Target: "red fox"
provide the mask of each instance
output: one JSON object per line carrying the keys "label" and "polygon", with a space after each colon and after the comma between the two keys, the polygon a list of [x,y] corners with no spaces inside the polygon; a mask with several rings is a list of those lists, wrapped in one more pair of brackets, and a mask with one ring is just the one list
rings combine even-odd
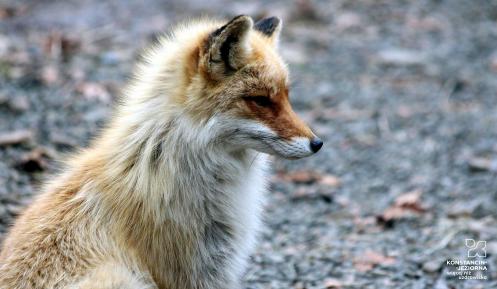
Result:
{"label": "red fox", "polygon": [[239,289],[241,276],[257,235],[266,180],[267,154],[293,159],[309,156],[317,152],[324,144],[293,111],[289,103],[288,70],[276,51],[281,22],[277,17],[264,19],[254,24],[250,17],[241,15],[226,23],[210,20],[200,20],[180,26],[145,53],[143,63],[138,66],[134,79],[124,92],[122,100],[110,122],[88,148],[77,153],[66,162],[63,172],[44,187],[43,191],[17,220],[5,240],[0,257],[0,289],[54,288],[87,289],[159,288],[166,289]]}

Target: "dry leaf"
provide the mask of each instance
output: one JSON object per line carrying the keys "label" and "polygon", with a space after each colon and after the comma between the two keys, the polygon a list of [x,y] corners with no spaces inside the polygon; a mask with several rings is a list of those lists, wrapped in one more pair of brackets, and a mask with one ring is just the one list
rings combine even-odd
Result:
{"label": "dry leaf", "polygon": [[396,263],[396,259],[371,250],[367,250],[364,255],[359,257],[354,260],[354,267],[359,271],[364,272],[368,271],[372,269],[377,265],[386,266],[390,266]]}
{"label": "dry leaf", "polygon": [[0,134],[0,146],[2,145],[4,146],[22,143],[30,141],[33,139],[33,135],[32,131],[28,130],[16,130],[18,131],[8,132]]}
{"label": "dry leaf", "polygon": [[51,85],[56,84],[59,80],[59,71],[56,66],[50,65],[49,66],[45,66],[41,71],[41,79],[45,85]]}
{"label": "dry leaf", "polygon": [[282,180],[293,182],[299,184],[309,184],[318,183],[326,186],[335,187],[340,185],[340,179],[333,175],[328,174],[324,174],[324,175],[314,171],[301,170],[292,172],[278,174],[277,177]]}
{"label": "dry leaf", "polygon": [[314,190],[309,187],[299,187],[293,192],[292,197],[292,199],[300,199],[308,197],[311,197],[316,195],[315,190]]}
{"label": "dry leaf", "polygon": [[10,7],[0,7],[0,19],[5,19],[10,18],[14,16],[15,16],[15,12],[14,8]]}
{"label": "dry leaf", "polygon": [[393,206],[386,209],[384,211],[380,217],[380,220],[384,222],[387,222],[393,220],[400,219],[406,216],[406,210],[405,210],[402,208]]}
{"label": "dry leaf", "polygon": [[311,171],[301,170],[300,171],[288,172],[290,173],[283,174],[279,174],[278,177],[283,180],[288,181],[295,182],[293,183],[310,184],[315,183],[320,177],[320,175],[315,172]]}
{"label": "dry leaf", "polygon": [[21,160],[18,162],[17,166],[21,169],[27,172],[31,172],[42,171],[46,169],[48,165],[48,158],[53,158],[53,152],[47,150],[41,147],[39,147],[22,156]]}
{"label": "dry leaf", "polygon": [[19,7],[4,6],[0,6],[0,20],[5,19],[11,18],[22,14],[25,12],[26,8],[26,7],[23,6]]}
{"label": "dry leaf", "polygon": [[394,206],[401,208],[410,210],[418,212],[423,212],[426,210],[422,204],[421,203],[420,199],[422,194],[422,190],[415,190],[401,195],[397,197],[394,203]]}
{"label": "dry leaf", "polygon": [[337,177],[333,175],[322,175],[319,180],[319,182],[320,184],[332,187],[336,187],[340,185],[340,179]]}
{"label": "dry leaf", "polygon": [[324,288],[329,289],[338,289],[342,288],[342,284],[339,280],[331,278],[324,280]]}
{"label": "dry leaf", "polygon": [[413,213],[418,214],[426,211],[425,206],[421,202],[422,190],[415,190],[403,194],[397,197],[394,202],[393,205],[384,210],[384,212],[376,219],[381,223],[388,224],[395,220],[401,219]]}
{"label": "dry leaf", "polygon": [[474,157],[470,159],[469,158],[468,163],[470,170],[475,171],[473,172],[488,171],[497,172],[497,160],[489,159],[491,158],[478,157]]}
{"label": "dry leaf", "polygon": [[103,85],[99,83],[91,82],[84,82],[77,86],[77,91],[84,95],[87,98],[93,100],[98,100],[107,103],[111,102],[111,96],[106,87]]}
{"label": "dry leaf", "polygon": [[55,58],[61,57],[64,59],[66,59],[72,54],[79,49],[81,45],[80,41],[76,39],[71,37],[71,38],[64,35],[59,32],[53,32],[45,39],[44,48],[45,53]]}

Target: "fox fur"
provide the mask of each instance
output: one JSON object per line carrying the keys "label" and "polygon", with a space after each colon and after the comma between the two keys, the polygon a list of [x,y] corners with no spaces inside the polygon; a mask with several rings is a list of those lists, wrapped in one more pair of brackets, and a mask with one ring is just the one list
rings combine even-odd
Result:
{"label": "fox fur", "polygon": [[42,192],[15,222],[4,242],[0,257],[0,289],[56,288],[79,289],[155,288],[168,289],[238,289],[247,260],[256,240],[266,185],[267,154],[295,159],[311,155],[323,145],[292,110],[288,100],[288,71],[276,51],[281,22],[278,18],[268,18],[254,24],[249,16],[239,16],[227,22],[204,19],[181,25],[146,52],[110,122],[89,147],[76,153],[68,159],[61,173],[43,188]]}

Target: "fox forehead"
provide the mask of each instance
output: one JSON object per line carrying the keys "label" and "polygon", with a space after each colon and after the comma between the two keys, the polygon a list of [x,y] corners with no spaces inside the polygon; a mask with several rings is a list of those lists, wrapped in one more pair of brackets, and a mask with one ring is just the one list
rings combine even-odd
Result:
{"label": "fox forehead", "polygon": [[274,95],[286,91],[289,83],[288,76],[289,74],[286,65],[277,53],[273,44],[269,43],[255,31],[251,42],[252,54],[248,61],[247,65],[240,70],[239,73],[244,84],[247,93],[252,94],[262,93],[263,94]]}
{"label": "fox forehead", "polygon": [[238,71],[234,77],[221,84],[220,82],[220,89],[222,90],[226,89],[236,95],[259,96],[266,96],[271,97],[282,94],[287,95],[289,82],[288,77],[288,70],[283,62],[275,53],[271,51],[272,47],[267,48],[266,52],[258,47],[259,51],[258,53],[254,48],[254,53],[245,66]]}
{"label": "fox forehead", "polygon": [[254,32],[251,43],[253,48],[253,59],[249,62],[261,65],[262,67],[261,71],[265,72],[268,77],[272,77],[274,79],[280,80],[286,84],[288,81],[288,69],[286,65],[278,53],[274,44],[269,42],[264,36],[260,36],[258,32]]}
{"label": "fox forehead", "polygon": [[288,79],[286,72],[279,72],[275,69],[263,63],[259,63],[254,65],[248,65],[240,71],[240,79],[243,84],[243,93],[250,95],[264,95],[271,96],[287,91]]}

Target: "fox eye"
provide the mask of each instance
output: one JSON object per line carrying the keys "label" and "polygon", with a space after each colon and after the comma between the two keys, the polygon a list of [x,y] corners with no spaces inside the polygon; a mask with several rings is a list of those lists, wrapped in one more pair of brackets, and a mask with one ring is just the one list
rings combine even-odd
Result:
{"label": "fox eye", "polygon": [[244,100],[253,102],[257,105],[261,107],[270,107],[272,104],[272,102],[269,97],[263,96],[246,96],[248,97],[244,97]]}

